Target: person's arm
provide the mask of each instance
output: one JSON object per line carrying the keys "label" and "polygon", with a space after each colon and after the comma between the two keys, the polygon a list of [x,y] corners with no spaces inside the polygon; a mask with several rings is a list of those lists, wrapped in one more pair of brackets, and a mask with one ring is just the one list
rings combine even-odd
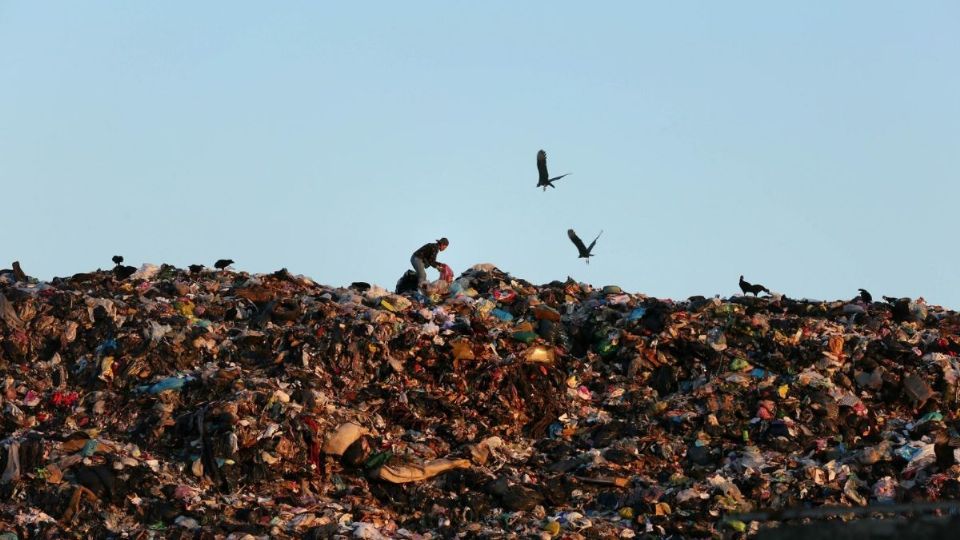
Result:
{"label": "person's arm", "polygon": [[425,264],[436,269],[440,270],[440,263],[437,262],[436,258],[439,252],[439,247],[435,243],[426,251],[428,251],[425,255],[424,260]]}

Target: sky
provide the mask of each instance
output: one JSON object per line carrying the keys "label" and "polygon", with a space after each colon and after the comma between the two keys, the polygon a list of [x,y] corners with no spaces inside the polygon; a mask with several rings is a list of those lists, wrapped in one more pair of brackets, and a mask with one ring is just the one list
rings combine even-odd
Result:
{"label": "sky", "polygon": [[[861,286],[879,295],[923,297],[929,302],[959,309],[957,224],[960,178],[960,3],[950,1],[746,2],[338,2],[0,2],[0,268],[17,259],[28,274],[44,279],[111,266],[110,256],[121,253],[130,265],[170,263],[182,267],[232,257],[237,270],[268,273],[283,267],[331,286],[364,280],[392,288],[417,247],[445,235],[451,246],[439,257],[457,273],[484,261],[536,284],[567,278],[668,298],[738,294],[738,275],[795,298],[850,299]],[[536,187],[536,151],[546,149],[551,173],[573,173],[546,193]],[[577,258],[566,229],[574,228],[587,242],[603,229],[590,265]]]}

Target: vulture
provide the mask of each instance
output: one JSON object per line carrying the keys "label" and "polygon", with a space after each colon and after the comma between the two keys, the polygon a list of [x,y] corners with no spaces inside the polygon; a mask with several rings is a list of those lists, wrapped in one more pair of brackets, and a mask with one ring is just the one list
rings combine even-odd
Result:
{"label": "vulture", "polygon": [[568,229],[567,235],[577,248],[578,252],[578,258],[585,258],[588,265],[589,263],[589,257],[593,256],[592,251],[598,239],[602,234],[602,230],[587,247],[584,243],[577,235],[573,229]]}
{"label": "vulture", "polygon": [[558,180],[568,175],[569,173],[552,178],[550,178],[547,170],[546,157],[545,151],[541,149],[537,154],[537,166],[539,175],[538,180],[537,187],[543,187],[544,192],[548,186],[554,188],[553,182]]}

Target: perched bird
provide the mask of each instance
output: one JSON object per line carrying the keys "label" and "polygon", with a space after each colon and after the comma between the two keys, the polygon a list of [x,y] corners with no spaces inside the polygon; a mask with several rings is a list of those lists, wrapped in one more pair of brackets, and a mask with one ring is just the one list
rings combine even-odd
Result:
{"label": "perched bird", "polygon": [[137,270],[137,268],[132,266],[126,266],[118,264],[113,268],[113,273],[116,279],[121,281],[126,279],[133,275]]}
{"label": "perched bird", "polygon": [[745,296],[748,293],[752,293],[756,296],[760,291],[770,294],[769,289],[759,284],[752,284],[744,280],[744,276],[740,274],[739,282],[739,286]]}
{"label": "perched bird", "polygon": [[550,178],[547,169],[545,150],[540,149],[537,155],[537,166],[539,175],[537,187],[543,187],[544,192],[548,186],[554,188],[553,182],[558,180],[570,174],[569,173],[552,178]]}
{"label": "perched bird", "polygon": [[123,256],[119,255],[115,255],[112,257],[112,261],[117,265],[119,265],[124,262],[124,260]]}
{"label": "perched bird", "polygon": [[573,229],[568,229],[567,235],[578,249],[578,258],[585,258],[588,265],[589,263],[589,257],[593,256],[592,251],[598,239],[602,234],[602,230],[590,244],[588,248],[577,235]]}
{"label": "perched bird", "polygon": [[234,263],[234,261],[230,259],[221,259],[217,261],[216,261],[215,265],[214,265],[216,269],[222,270]]}
{"label": "perched bird", "polygon": [[866,290],[862,288],[858,289],[859,293],[860,292],[859,296],[862,301],[867,304],[871,304],[872,302],[872,295]]}
{"label": "perched bird", "polygon": [[204,265],[198,264],[192,264],[188,266],[190,272],[195,274],[200,272],[205,268]]}

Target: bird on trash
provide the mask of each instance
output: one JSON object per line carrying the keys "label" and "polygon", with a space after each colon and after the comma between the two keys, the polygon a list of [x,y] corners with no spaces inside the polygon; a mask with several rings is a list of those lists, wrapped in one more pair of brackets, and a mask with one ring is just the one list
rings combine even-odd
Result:
{"label": "bird on trash", "polygon": [[744,276],[740,275],[739,281],[739,285],[744,295],[752,293],[756,296],[760,292],[765,292],[770,294],[770,290],[764,286],[759,284],[752,284],[744,280]]}
{"label": "bird on trash", "polygon": [[542,149],[537,152],[537,166],[539,175],[537,187],[543,187],[544,192],[548,186],[554,188],[553,182],[558,180],[570,174],[571,173],[564,174],[553,178],[549,178],[546,161],[546,152]]}
{"label": "bird on trash", "polygon": [[589,258],[594,255],[591,253],[596,243],[598,238],[602,235],[603,231],[601,230],[597,237],[593,239],[589,246],[585,246],[584,242],[579,238],[573,229],[568,229],[567,235],[578,249],[578,258],[585,258],[588,265],[589,263]]}
{"label": "bird on trash", "polygon": [[234,263],[234,261],[230,259],[221,259],[217,261],[216,262],[214,266],[217,269],[222,270]]}
{"label": "bird on trash", "polygon": [[199,273],[205,268],[204,265],[198,264],[192,264],[188,266],[190,273],[195,273],[193,274]]}
{"label": "bird on trash", "polygon": [[872,304],[872,295],[866,290],[862,288],[858,289],[859,293],[859,297],[864,303],[868,304]]}
{"label": "bird on trash", "polygon": [[124,260],[123,256],[119,255],[113,255],[112,260],[116,265],[120,265]]}

